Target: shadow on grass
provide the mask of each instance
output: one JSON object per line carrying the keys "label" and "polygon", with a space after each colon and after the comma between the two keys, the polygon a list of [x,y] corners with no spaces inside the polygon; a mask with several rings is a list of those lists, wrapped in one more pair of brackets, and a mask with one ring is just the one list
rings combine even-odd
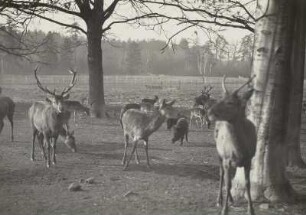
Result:
{"label": "shadow on grass", "polygon": [[208,165],[180,164],[151,164],[151,168],[149,169],[147,168],[146,163],[147,162],[143,162],[139,165],[135,164],[130,164],[127,170],[128,171],[135,171],[154,172],[155,174],[164,175],[174,176],[185,177],[189,177],[193,179],[207,180],[206,179],[217,181],[219,180],[219,167],[217,166],[212,165]]}

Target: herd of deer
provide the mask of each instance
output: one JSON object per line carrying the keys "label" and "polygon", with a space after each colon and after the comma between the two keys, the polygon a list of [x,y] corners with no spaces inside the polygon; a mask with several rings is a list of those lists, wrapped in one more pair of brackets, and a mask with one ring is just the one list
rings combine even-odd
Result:
{"label": "herd of deer", "polygon": [[[238,89],[231,93],[226,89],[224,76],[222,82],[222,86],[224,93],[224,98],[218,101],[210,97],[211,87],[205,87],[200,96],[195,98],[195,102],[190,112],[190,122],[188,123],[187,118],[181,114],[173,107],[175,100],[171,101],[160,99],[156,95],[154,99],[143,99],[140,104],[136,103],[127,104],[122,107],[120,115],[120,123],[123,130],[125,147],[122,160],[125,169],[127,169],[134,154],[136,163],[139,163],[139,157],[137,151],[137,145],[140,140],[144,142],[147,165],[150,168],[148,149],[148,142],[150,135],[160,128],[163,123],[167,120],[167,128],[170,129],[173,125],[174,135],[172,142],[180,140],[182,145],[184,136],[188,142],[188,127],[191,123],[192,118],[198,118],[201,128],[205,122],[209,129],[211,122],[215,122],[214,137],[220,162],[220,182],[219,193],[217,203],[223,206],[222,211],[222,215],[228,214],[228,200],[233,201],[231,193],[231,178],[237,167],[243,167],[245,171],[246,191],[248,203],[248,215],[254,215],[254,210],[252,204],[250,193],[250,176],[251,160],[255,153],[256,143],[256,131],[253,123],[246,118],[245,110],[247,102],[253,93],[253,88],[250,88],[241,95],[238,95],[242,88],[251,82],[252,78]],[[73,132],[69,131],[69,121],[71,113],[80,112],[84,112],[89,115],[89,109],[76,101],[69,101],[69,93],[76,83],[76,72],[71,69],[72,79],[69,85],[61,93],[57,94],[55,90],[52,93],[47,87],[43,87],[37,76],[37,67],[34,74],[38,88],[45,92],[48,96],[45,101],[38,101],[33,103],[28,112],[30,122],[32,129],[32,147],[31,158],[34,162],[35,139],[37,138],[43,157],[46,162],[47,167],[56,163],[56,143],[59,136],[64,137],[64,142],[74,153],[76,150],[75,140]],[[15,107],[15,103],[8,97],[0,97],[0,132],[2,131],[3,125],[3,120],[6,115],[11,124],[11,140],[14,141],[13,128],[13,116]],[[131,154],[127,157],[127,150],[130,139],[133,144]],[[223,197],[222,193],[224,181],[225,182],[226,192],[225,204],[223,204]]]}

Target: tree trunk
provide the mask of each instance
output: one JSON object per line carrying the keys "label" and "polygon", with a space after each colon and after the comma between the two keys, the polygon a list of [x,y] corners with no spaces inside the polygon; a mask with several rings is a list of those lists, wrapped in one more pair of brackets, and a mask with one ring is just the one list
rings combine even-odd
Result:
{"label": "tree trunk", "polygon": [[304,71],[305,49],[305,33],[306,25],[305,18],[306,20],[305,11],[305,0],[296,0],[297,6],[294,29],[293,49],[291,57],[291,78],[290,89],[289,112],[288,126],[287,133],[288,155],[288,166],[296,166],[302,168],[306,168],[306,165],[301,157],[300,144],[301,117],[303,97]]}
{"label": "tree trunk", "polygon": [[[290,80],[290,65],[288,59],[290,59],[292,38],[290,37],[292,30],[293,2],[285,0],[258,0],[256,12],[256,16],[261,18],[256,22],[254,55],[252,73],[256,75],[254,87],[255,91],[251,101],[251,109],[249,117],[257,127],[257,145],[255,157],[253,158],[251,176],[251,193],[253,199],[267,199],[271,201],[291,201],[295,195],[285,173],[286,167],[287,148],[286,141],[286,124],[288,119],[289,107],[288,108],[289,93],[288,80]],[[243,169],[239,168],[233,181],[233,195],[237,197],[244,195],[244,178]]]}
{"label": "tree trunk", "polygon": [[102,30],[101,23],[93,19],[86,22],[87,24],[87,30],[88,30],[87,34],[88,44],[88,58],[89,80],[89,103],[91,106],[91,115],[95,117],[100,118],[104,116],[105,112],[104,88],[103,76],[102,59],[102,46],[101,48]]}

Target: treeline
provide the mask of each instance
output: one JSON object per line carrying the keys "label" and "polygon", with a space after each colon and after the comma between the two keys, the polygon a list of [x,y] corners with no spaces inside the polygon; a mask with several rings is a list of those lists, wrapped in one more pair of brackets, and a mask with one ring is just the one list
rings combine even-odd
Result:
{"label": "treeline", "polygon": [[[247,35],[241,42],[234,45],[229,43],[222,37],[217,37],[215,41],[211,41],[202,46],[198,45],[193,41],[183,39],[177,44],[166,47],[166,42],[158,40],[140,41],[134,41],[106,40],[102,41],[104,75],[139,75],[160,74],[169,75],[192,76],[201,75],[204,71],[206,76],[220,76],[226,73],[229,76],[248,76],[250,72],[250,66],[253,40],[251,35]],[[76,68],[79,73],[87,73],[87,49],[85,39],[80,36],[77,32],[66,32],[65,35],[55,32],[29,31],[21,36],[27,41],[35,41],[36,45],[35,52],[24,57],[0,51],[1,65],[1,72],[9,74],[32,74],[34,68],[38,63],[41,69],[47,74],[66,74],[67,68]],[[22,43],[16,43],[16,39],[20,39],[20,33],[11,27],[4,27],[6,32],[0,31],[0,36],[2,43],[15,48],[25,49]],[[18,48],[13,45],[18,44]]]}

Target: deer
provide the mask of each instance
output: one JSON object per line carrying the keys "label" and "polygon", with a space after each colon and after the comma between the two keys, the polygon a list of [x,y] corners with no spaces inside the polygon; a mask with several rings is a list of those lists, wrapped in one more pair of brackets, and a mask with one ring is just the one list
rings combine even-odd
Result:
{"label": "deer", "polygon": [[[32,129],[32,160],[34,158],[33,154],[34,150],[34,145],[36,136],[39,138],[43,138],[44,143],[43,147],[47,149],[46,164],[47,168],[49,168],[51,163],[51,155],[52,157],[52,164],[56,165],[55,153],[56,155],[56,142],[59,135],[65,127],[67,132],[69,133],[67,122],[65,107],[64,102],[66,100],[69,98],[69,91],[75,86],[76,82],[76,72],[72,70],[68,71],[73,75],[70,83],[60,94],[50,91],[47,87],[43,87],[37,76],[38,67],[36,67],[34,71],[34,76],[36,80],[37,85],[39,89],[48,94],[49,97],[44,101],[37,101],[33,103],[28,112],[30,122]],[[41,140],[39,139],[39,143]]]}
{"label": "deer", "polygon": [[[122,165],[124,165],[124,169],[125,171],[128,167],[131,159],[137,147],[138,142],[143,139],[144,143],[147,163],[147,168],[149,169],[151,168],[149,160],[148,149],[148,141],[151,134],[158,130],[166,119],[167,118],[175,118],[175,112],[173,106],[175,100],[168,102],[162,99],[157,110],[151,113],[146,113],[142,111],[135,109],[130,109],[125,112],[122,117],[122,121],[124,137],[125,141],[125,147],[122,160]],[[130,137],[133,141],[133,146],[131,154],[129,158],[130,159],[126,159],[126,154]],[[136,151],[135,157],[136,163],[139,164],[139,158]]]}
{"label": "deer", "polygon": [[144,98],[140,101],[143,103],[149,103],[153,105],[157,102],[159,98],[158,97],[156,94],[154,97],[154,99]]}
{"label": "deer", "polygon": [[121,109],[120,115],[120,119],[118,120],[120,120],[120,124],[123,129],[122,118],[123,114],[128,110],[131,109],[135,109],[140,110],[141,106],[140,104],[136,103],[127,103],[129,104],[125,104]]}
{"label": "deer", "polygon": [[183,117],[178,119],[176,124],[173,127],[173,136],[172,141],[173,145],[176,141],[180,140],[181,141],[180,145],[182,146],[183,144],[183,140],[185,136],[186,142],[188,142],[188,135],[189,127],[188,122],[186,118]]}
{"label": "deer", "polygon": [[[253,94],[253,87],[241,95],[238,95],[239,91],[245,86],[249,84],[255,76],[251,78],[243,85],[231,93],[226,89],[225,82],[226,76],[224,76],[222,82],[222,88],[225,96],[208,110],[208,115],[209,119],[215,121],[214,137],[219,158],[220,164],[220,177],[219,192],[217,201],[217,205],[223,206],[222,209],[222,215],[228,215],[228,200],[232,201],[231,188],[231,175],[234,175],[237,167],[243,167],[245,174],[245,183],[248,205],[248,215],[255,215],[250,194],[250,177],[251,161],[255,153],[257,136],[255,126],[246,116],[245,111],[247,102]],[[225,204],[223,204],[223,197],[222,193],[223,181],[225,181],[226,195]]]}
{"label": "deer", "polygon": [[[65,110],[71,113],[73,113],[74,119],[74,123],[76,123],[76,113],[84,113],[88,116],[90,115],[90,111],[89,108],[83,105],[78,101],[70,100],[65,100],[63,104],[65,108]],[[70,118],[70,114],[67,114],[68,122]]]}
{"label": "deer", "polygon": [[[189,124],[191,128],[192,126],[192,121],[195,117],[198,128],[199,127],[202,128],[205,123],[209,129],[211,123],[209,119],[208,120],[207,112],[206,110],[200,107],[195,107],[191,109],[190,114],[190,120]],[[200,123],[197,122],[199,121]]]}
{"label": "deer", "polygon": [[143,102],[141,103],[140,104],[140,110],[147,113],[150,112],[154,111],[155,110],[154,103],[152,106],[152,103],[147,102]]}
{"label": "deer", "polygon": [[205,103],[209,100],[211,95],[210,96],[210,91],[214,88],[211,86],[208,87],[204,86],[204,88],[201,92],[201,95],[194,98],[194,106],[193,104],[194,107],[203,106],[204,108]]}
{"label": "deer", "polygon": [[15,104],[13,100],[10,97],[2,96],[0,98],[0,134],[4,126],[4,124],[3,120],[6,116],[9,121],[11,126],[11,140],[13,143],[14,139],[14,131],[13,133],[14,128],[13,117],[15,109]]}
{"label": "deer", "polygon": [[135,109],[140,110],[147,113],[150,112],[154,111],[154,107],[151,103],[143,102],[139,104],[137,103],[129,103],[125,105],[121,108],[120,117],[120,124],[123,129],[122,121],[122,117],[125,112],[130,109]]}

